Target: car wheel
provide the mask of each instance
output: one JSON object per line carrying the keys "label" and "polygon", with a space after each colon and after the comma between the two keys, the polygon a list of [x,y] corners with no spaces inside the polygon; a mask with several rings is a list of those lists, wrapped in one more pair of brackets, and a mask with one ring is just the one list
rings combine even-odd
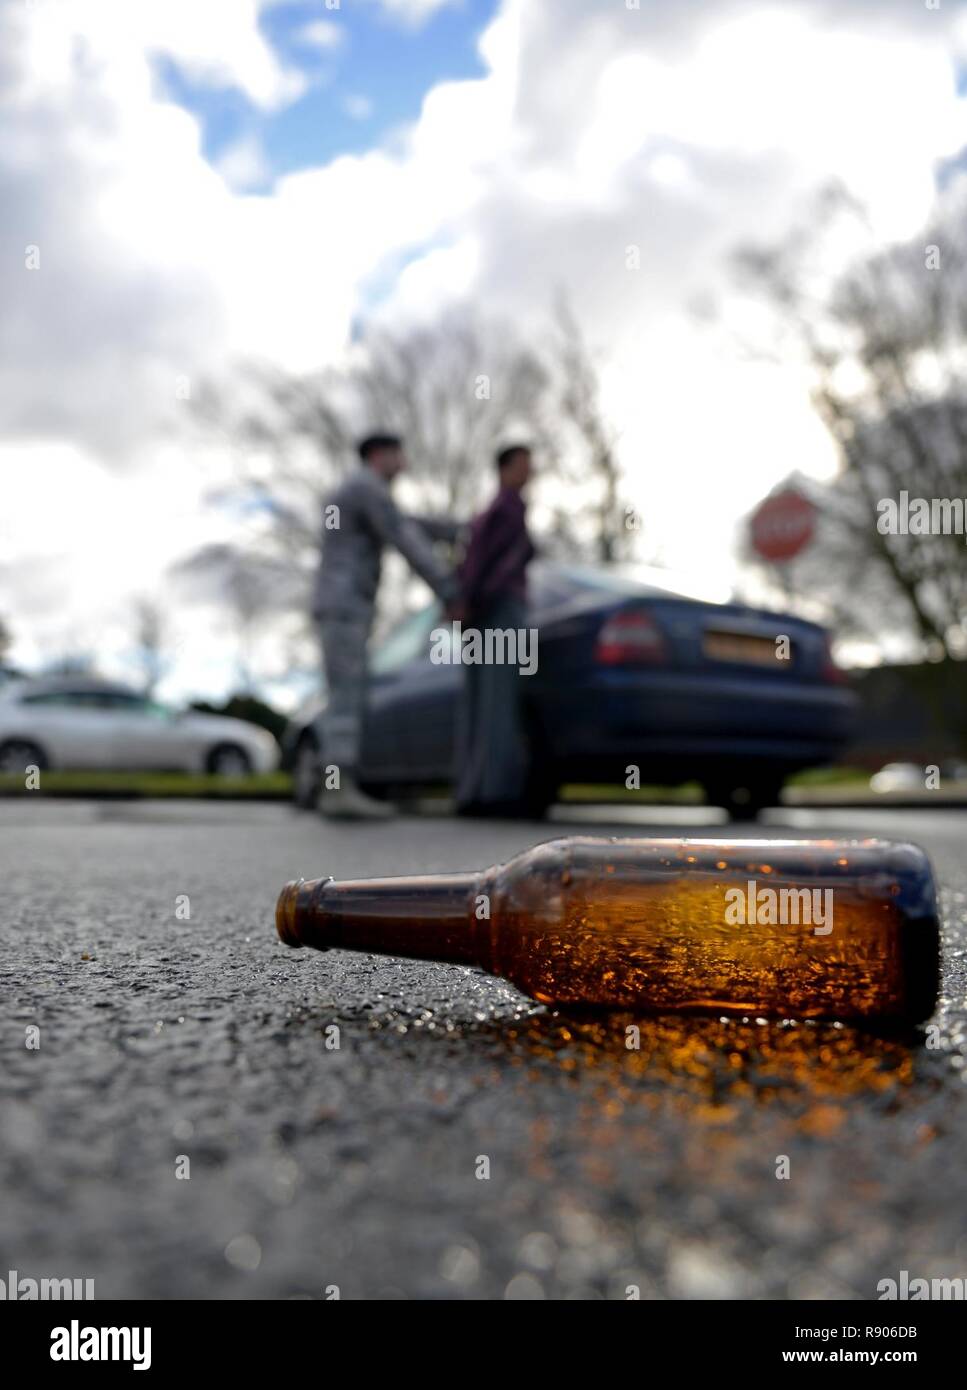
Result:
{"label": "car wheel", "polygon": [[754,821],[764,809],[781,805],[781,794],[784,777],[750,779],[746,782],[741,782],[737,778],[707,782],[705,786],[706,799],[711,804],[724,808],[732,821]]}
{"label": "car wheel", "polygon": [[9,739],[0,746],[0,773],[11,775],[23,775],[28,767],[35,766],[41,770],[48,769],[49,762],[44,750],[31,740]]}
{"label": "car wheel", "polygon": [[529,817],[535,820],[544,820],[557,799],[559,788],[558,780],[539,767],[529,773],[525,786],[522,801],[523,809]]}
{"label": "car wheel", "polygon": [[528,766],[522,801],[527,814],[536,820],[544,819],[552,805],[556,802],[560,787],[559,777],[544,734],[534,717],[527,720]]}
{"label": "car wheel", "polygon": [[411,801],[419,798],[419,789],[408,785],[400,787],[384,782],[369,782],[363,777],[359,783],[360,788],[366,795],[375,800],[382,801],[395,801],[399,798],[405,800],[408,796]]}
{"label": "car wheel", "polygon": [[319,747],[315,738],[306,735],[298,743],[295,754],[292,773],[292,796],[294,804],[301,809],[308,810],[315,809],[321,787],[321,760]]}
{"label": "car wheel", "polygon": [[245,777],[252,773],[252,762],[248,753],[238,745],[230,744],[222,744],[214,748],[208,755],[207,764],[208,773],[226,777]]}

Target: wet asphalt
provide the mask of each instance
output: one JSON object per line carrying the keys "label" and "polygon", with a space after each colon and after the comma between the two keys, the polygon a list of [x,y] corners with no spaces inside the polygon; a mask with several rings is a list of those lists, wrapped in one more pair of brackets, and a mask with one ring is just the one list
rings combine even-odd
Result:
{"label": "wet asphalt", "polygon": [[[967,980],[967,812],[793,809],[770,812],[758,830],[728,827],[703,807],[633,813],[558,811],[558,825],[470,824],[427,814],[367,828],[325,826],[280,804],[39,801],[0,801],[0,1050],[0,1275],[93,1279],[96,1298],[586,1299],[875,1298],[881,1279],[967,1276]],[[533,1004],[509,985],[465,968],[283,948],[274,934],[273,902],[288,878],[464,870],[496,861],[556,833],[838,835],[913,839],[931,853],[943,888],[946,987],[935,1034],[885,1039],[844,1027],[770,1022],[561,1016]],[[627,1023],[641,1026],[640,1051],[625,1048]]]}

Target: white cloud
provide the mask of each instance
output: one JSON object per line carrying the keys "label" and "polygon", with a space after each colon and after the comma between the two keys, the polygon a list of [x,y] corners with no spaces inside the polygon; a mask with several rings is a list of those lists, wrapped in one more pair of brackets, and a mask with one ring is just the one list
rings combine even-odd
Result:
{"label": "white cloud", "polygon": [[341,25],[331,20],[319,19],[306,24],[298,33],[297,37],[303,43],[327,52],[333,51],[341,47],[345,41],[345,30]]}
{"label": "white cloud", "polygon": [[374,108],[372,100],[367,96],[359,94],[352,94],[347,96],[343,104],[346,112],[353,120],[366,120],[372,115]]}
{"label": "white cloud", "polygon": [[420,26],[436,13],[447,7],[460,4],[462,0],[373,0],[383,11],[394,19],[412,27]]}
{"label": "white cloud", "polygon": [[96,51],[135,61],[140,54],[162,54],[174,60],[193,80],[207,85],[238,88],[257,105],[270,109],[292,100],[304,90],[306,80],[299,72],[285,68],[261,33],[257,23],[263,0],[145,0],[69,0],[69,5],[49,0],[38,11],[51,17],[50,32],[58,31],[64,15],[54,16],[57,10],[69,12],[71,28],[76,35],[88,35]]}
{"label": "white cloud", "polygon": [[391,297],[380,307],[375,316],[379,322],[388,326],[398,322],[420,322],[433,315],[441,305],[467,303],[478,276],[481,249],[475,239],[468,236],[458,242],[431,250],[406,265],[397,278]]}
{"label": "white cloud", "polygon": [[16,559],[0,569],[0,608],[9,619],[17,642],[14,657],[28,668],[43,665],[67,653],[96,652],[120,674],[119,659],[132,642],[131,599],[136,593],[167,597],[166,569],[172,559],[225,532],[225,523],[204,506],[207,490],[226,477],[227,459],[210,453],[203,456],[171,444],[155,448],[134,474],[107,473],[84,449],[68,444],[0,444],[0,475],[4,480],[5,506],[21,521],[8,550]]}
{"label": "white cloud", "polygon": [[265,184],[271,177],[271,168],[260,139],[254,135],[248,135],[234,142],[219,155],[216,167],[233,191],[241,192]]}

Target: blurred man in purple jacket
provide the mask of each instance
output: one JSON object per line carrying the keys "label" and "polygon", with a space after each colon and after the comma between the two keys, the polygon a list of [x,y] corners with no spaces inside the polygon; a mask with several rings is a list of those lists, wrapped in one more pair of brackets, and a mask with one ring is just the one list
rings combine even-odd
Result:
{"label": "blurred man in purple jacket", "polygon": [[[467,664],[457,732],[456,798],[460,815],[516,815],[526,811],[528,756],[521,714],[519,667],[510,661]],[[512,445],[497,454],[499,489],[493,501],[471,524],[469,544],[460,571],[460,614],[467,629],[524,632],[527,613],[526,570],[535,553],[527,528],[523,489],[532,471],[531,451],[524,445]]]}

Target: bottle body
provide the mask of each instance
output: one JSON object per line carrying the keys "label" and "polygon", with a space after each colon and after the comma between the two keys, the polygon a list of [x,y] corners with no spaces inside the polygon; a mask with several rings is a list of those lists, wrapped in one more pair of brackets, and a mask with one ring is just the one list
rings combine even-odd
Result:
{"label": "bottle body", "polygon": [[291,884],[279,902],[279,932],[291,944],[338,946],[478,964],[545,1004],[607,1006],[661,1012],[685,1011],[914,1022],[930,1016],[937,998],[939,967],[937,907],[929,862],[917,847],[879,842],[605,839],[575,837],[548,842],[478,874],[357,884],[303,885],[300,915]]}
{"label": "bottle body", "polygon": [[543,1003],[583,1003],[653,1010],[843,1018],[923,1019],[932,1012],[937,996],[939,951],[936,903],[929,863],[916,847],[822,842],[599,840],[576,838],[539,847],[523,874],[513,860],[495,880],[491,969]]}

